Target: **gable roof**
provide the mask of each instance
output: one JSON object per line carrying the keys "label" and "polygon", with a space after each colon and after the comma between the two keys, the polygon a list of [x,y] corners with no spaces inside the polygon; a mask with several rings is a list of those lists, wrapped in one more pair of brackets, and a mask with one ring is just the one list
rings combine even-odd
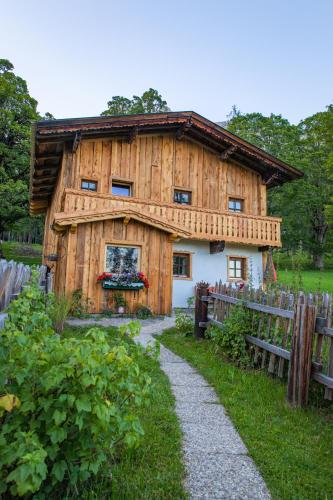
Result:
{"label": "gable roof", "polygon": [[270,188],[288,181],[302,177],[303,173],[228,131],[219,125],[192,111],[183,112],[169,112],[146,114],[107,116],[40,121],[33,124],[32,131],[31,173],[30,192],[30,212],[35,213],[45,210],[52,195],[60,166],[63,152],[66,144],[75,151],[81,138],[126,137],[130,143],[136,135],[152,133],[174,132],[179,140],[183,138],[198,142],[213,150],[223,159],[231,158],[243,165],[259,173]]}

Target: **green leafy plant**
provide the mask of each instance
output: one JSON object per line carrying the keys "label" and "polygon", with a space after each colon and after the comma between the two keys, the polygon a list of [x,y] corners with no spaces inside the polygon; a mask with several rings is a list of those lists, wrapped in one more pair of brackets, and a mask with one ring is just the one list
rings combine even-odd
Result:
{"label": "green leafy plant", "polygon": [[69,314],[72,307],[72,301],[70,296],[63,294],[57,297],[53,294],[48,294],[48,312],[52,321],[53,327],[57,333],[61,334],[64,329],[65,322]]}
{"label": "green leafy plant", "polygon": [[118,311],[119,308],[126,308],[128,305],[126,300],[124,296],[121,292],[117,291],[116,290],[113,294],[113,300],[115,307]]}
{"label": "green leafy plant", "polygon": [[77,289],[72,293],[71,300],[71,306],[69,311],[69,315],[73,317],[77,317],[79,318],[85,316],[87,313],[87,307],[88,305],[86,300],[84,300],[83,293],[82,289]]}
{"label": "green leafy plant", "polygon": [[[185,310],[180,308],[176,308],[175,311],[175,325],[178,333],[183,335],[186,336],[192,335],[194,332],[194,320],[193,315],[189,312]],[[188,299],[188,304],[191,303],[191,298]]]}
{"label": "green leafy plant", "polygon": [[249,355],[245,337],[246,334],[254,335],[253,319],[250,311],[245,308],[242,304],[239,304],[234,306],[231,310],[228,318],[224,320],[222,326],[212,325],[206,330],[206,335],[213,343],[215,350],[219,350],[231,360],[236,361],[240,364],[247,364],[249,361]]}
{"label": "green leafy plant", "polygon": [[149,307],[141,304],[138,304],[135,311],[136,317],[139,319],[148,319],[153,317],[153,315]]}
{"label": "green leafy plant", "polygon": [[93,327],[81,338],[67,338],[56,335],[52,327],[52,321],[47,312],[47,300],[38,287],[36,274],[34,272],[32,284],[26,287],[19,298],[11,304],[8,311],[9,317],[0,334],[0,495],[24,496],[38,492],[47,496],[56,491],[61,496],[71,495],[78,485],[98,474],[110,475],[110,468],[115,457],[125,447],[138,446],[143,432],[135,409],[147,402],[151,394],[151,379],[140,366],[139,360],[146,354],[144,348],[135,344],[132,339],[140,330],[139,321],[124,325],[115,333]]}

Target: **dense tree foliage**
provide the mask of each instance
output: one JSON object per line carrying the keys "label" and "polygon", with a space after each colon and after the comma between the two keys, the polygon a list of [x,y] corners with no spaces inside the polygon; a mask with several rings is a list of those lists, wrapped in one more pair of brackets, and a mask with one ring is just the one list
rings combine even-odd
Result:
{"label": "dense tree foliage", "polygon": [[30,96],[28,90],[26,82],[20,77],[14,74],[12,65],[7,59],[0,59],[0,232],[13,228],[18,220],[28,217],[28,194],[30,155],[30,126],[32,121],[39,118],[37,111],[37,101]]}
{"label": "dense tree foliage", "polygon": [[169,111],[167,103],[158,92],[157,90],[151,88],[144,92],[141,97],[134,95],[132,99],[121,96],[113,96],[111,101],[107,102],[108,109],[101,113],[101,115],[119,115],[126,114],[149,113]]}
{"label": "dense tree foliage", "polygon": [[283,216],[282,235],[284,247],[293,250],[301,246],[312,255],[315,267],[322,268],[324,264],[323,258],[325,253],[333,248],[332,244],[333,216],[332,212],[333,200],[333,106],[329,106],[326,111],[318,113],[302,121],[297,125],[292,125],[280,115],[263,116],[259,113],[242,114],[234,108],[228,123],[228,129],[241,137],[258,146],[291,165],[301,169],[304,173],[304,177],[297,181],[272,189],[269,198],[269,210],[272,215],[279,215]]}

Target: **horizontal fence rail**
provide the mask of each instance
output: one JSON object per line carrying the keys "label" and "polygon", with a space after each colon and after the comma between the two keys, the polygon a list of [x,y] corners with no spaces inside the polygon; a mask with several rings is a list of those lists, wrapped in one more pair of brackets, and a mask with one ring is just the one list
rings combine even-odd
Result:
{"label": "horizontal fence rail", "polygon": [[281,378],[288,375],[288,386],[287,397],[291,404],[303,406],[307,404],[310,380],[314,380],[325,387],[324,398],[333,401],[333,339],[332,316],[332,297],[329,293],[305,294],[301,292],[296,296],[291,293],[278,290],[266,292],[262,290],[254,290],[247,287],[241,289],[234,286],[216,283],[214,288],[197,287],[196,294],[196,313],[195,317],[196,333],[197,337],[203,337],[208,326],[213,324],[223,328],[223,324],[235,306],[240,304],[252,313],[252,329],[251,334],[245,335],[245,340],[250,345],[254,364]]}

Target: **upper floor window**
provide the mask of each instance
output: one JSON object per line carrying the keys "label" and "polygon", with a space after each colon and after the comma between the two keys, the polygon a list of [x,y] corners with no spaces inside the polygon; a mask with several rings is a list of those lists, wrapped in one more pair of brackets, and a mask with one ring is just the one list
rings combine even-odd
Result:
{"label": "upper floor window", "polygon": [[114,195],[121,196],[125,196],[130,197],[132,192],[132,187],[130,183],[122,183],[117,181],[113,181],[112,184],[112,194]]}
{"label": "upper floor window", "polygon": [[228,262],[228,279],[237,280],[246,280],[246,258],[240,257],[229,257]]}
{"label": "upper floor window", "polygon": [[81,189],[85,190],[96,191],[97,191],[97,183],[96,181],[88,180],[82,180],[81,183]]}
{"label": "upper floor window", "polygon": [[174,202],[177,203],[185,205],[191,205],[191,193],[190,191],[178,190],[174,190]]}
{"label": "upper floor window", "polygon": [[237,212],[243,212],[244,202],[242,199],[234,198],[229,198],[228,204],[228,208],[230,211]]}

